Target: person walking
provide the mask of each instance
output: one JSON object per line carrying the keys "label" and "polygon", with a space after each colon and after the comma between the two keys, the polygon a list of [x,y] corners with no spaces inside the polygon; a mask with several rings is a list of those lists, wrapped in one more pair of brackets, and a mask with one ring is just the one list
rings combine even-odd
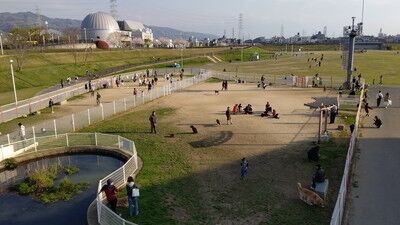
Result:
{"label": "person walking", "polygon": [[157,120],[156,113],[157,112],[153,111],[149,118],[149,119],[151,126],[151,133],[157,134],[156,126],[157,124]]}
{"label": "person walking", "polygon": [[371,109],[372,111],[372,107],[369,106],[369,103],[365,103],[364,107],[365,113],[366,111],[366,116],[369,117],[369,110]]}
{"label": "person walking", "polygon": [[19,130],[19,135],[21,139],[21,140],[25,140],[26,138],[26,133],[25,126],[20,122],[19,124],[18,122]]}
{"label": "person walking", "polygon": [[248,170],[249,164],[247,160],[245,159],[247,158],[242,158],[241,163],[241,179],[242,179],[246,178],[244,177],[248,175]]}
{"label": "person walking", "polygon": [[227,125],[229,125],[229,123],[232,124],[231,114],[230,107],[227,107],[226,114],[227,121]]}
{"label": "person walking", "polygon": [[380,107],[381,102],[384,96],[383,95],[381,91],[380,90],[376,96],[377,103],[377,107]]}
{"label": "person walking", "polygon": [[106,195],[106,198],[108,203],[109,203],[111,210],[116,213],[116,209],[118,200],[116,194],[116,193],[120,191],[114,186],[113,181],[112,179],[108,179],[106,184],[103,186],[98,194],[101,194],[103,191]]}
{"label": "person walking", "polygon": [[392,101],[389,93],[386,93],[384,97],[384,102],[385,108],[388,108],[388,106],[392,105]]}
{"label": "person walking", "polygon": [[101,101],[101,94],[100,96],[99,92],[97,92],[96,99],[97,106],[98,105],[100,105]]}
{"label": "person walking", "polygon": [[129,176],[127,180],[126,188],[127,192],[128,202],[129,215],[132,217],[134,214],[136,217],[139,213],[139,208],[138,204],[139,198],[139,189],[135,183],[134,184],[134,180],[132,176]]}

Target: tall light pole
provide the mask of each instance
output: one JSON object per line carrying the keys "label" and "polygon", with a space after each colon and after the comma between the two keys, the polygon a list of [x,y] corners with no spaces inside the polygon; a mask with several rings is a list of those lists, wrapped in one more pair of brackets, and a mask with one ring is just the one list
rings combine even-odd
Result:
{"label": "tall light pole", "polygon": [[10,65],[12,80],[14,93],[15,103],[17,106],[18,102],[17,96],[16,89],[14,74],[13,65],[13,61],[11,58],[10,63]]}
{"label": "tall light pole", "polygon": [[86,28],[82,28],[84,29],[84,35],[85,43],[87,43],[87,33]]}
{"label": "tall light pole", "polygon": [[3,46],[2,37],[2,33],[0,33],[0,45],[1,55],[4,55]]}

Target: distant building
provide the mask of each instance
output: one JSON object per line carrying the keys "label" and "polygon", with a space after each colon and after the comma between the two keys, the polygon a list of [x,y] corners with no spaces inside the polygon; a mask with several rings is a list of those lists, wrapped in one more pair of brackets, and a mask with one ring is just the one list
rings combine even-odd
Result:
{"label": "distant building", "polygon": [[138,38],[143,40],[148,40],[152,42],[154,40],[153,33],[151,29],[145,27],[142,23],[130,20],[125,20],[123,21],[118,21],[118,25],[119,25],[121,31],[125,31],[128,32],[128,35],[133,38]]}

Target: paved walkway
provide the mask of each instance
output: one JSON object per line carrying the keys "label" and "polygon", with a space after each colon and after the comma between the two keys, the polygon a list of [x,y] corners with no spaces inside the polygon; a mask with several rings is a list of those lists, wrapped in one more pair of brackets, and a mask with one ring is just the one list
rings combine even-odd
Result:
{"label": "paved walkway", "polygon": [[[387,109],[384,108],[374,109],[369,117],[363,118],[362,123],[364,127],[360,131],[362,136],[359,140],[360,153],[356,163],[355,174],[351,185],[350,200],[350,204],[348,210],[347,225],[393,225],[400,224],[400,142],[400,98],[400,87],[376,87],[369,90],[369,101],[372,106],[376,106],[375,96],[378,90],[382,90],[383,93],[389,92],[392,96],[393,106]],[[375,114],[383,120],[383,127],[379,129],[373,127],[372,125]],[[355,182],[357,184],[352,186]]]}

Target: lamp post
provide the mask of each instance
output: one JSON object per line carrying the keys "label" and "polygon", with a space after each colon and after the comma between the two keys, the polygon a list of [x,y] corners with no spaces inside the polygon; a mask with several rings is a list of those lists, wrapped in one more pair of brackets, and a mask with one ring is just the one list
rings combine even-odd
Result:
{"label": "lamp post", "polygon": [[1,55],[4,55],[3,47],[2,38],[2,33],[0,33],[0,45]]}
{"label": "lamp post", "polygon": [[18,102],[16,90],[15,81],[13,67],[13,61],[11,58],[10,63],[10,65],[12,80],[14,93],[15,103],[17,106]]}
{"label": "lamp post", "polygon": [[87,33],[86,28],[82,28],[84,29],[84,35],[85,43],[87,43]]}

